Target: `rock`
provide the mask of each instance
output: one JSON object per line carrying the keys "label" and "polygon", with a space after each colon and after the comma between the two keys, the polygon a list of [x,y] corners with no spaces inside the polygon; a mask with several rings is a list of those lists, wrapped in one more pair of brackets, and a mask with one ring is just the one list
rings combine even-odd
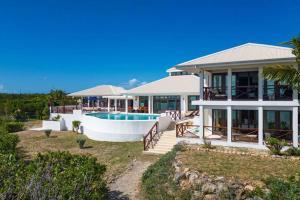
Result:
{"label": "rock", "polygon": [[220,177],[215,178],[215,181],[224,181],[226,179],[222,176],[218,176]]}
{"label": "rock", "polygon": [[213,194],[216,190],[217,188],[215,184],[210,183],[206,183],[202,186],[202,190],[203,194]]}
{"label": "rock", "polygon": [[217,182],[217,187],[216,191],[218,194],[229,191],[229,190],[228,186],[224,183],[219,182],[218,184]]}
{"label": "rock", "polygon": [[194,191],[192,196],[191,200],[196,200],[203,199],[203,196],[201,192],[199,191]]}
{"label": "rock", "polygon": [[184,168],[183,172],[185,173],[189,172],[189,168]]}
{"label": "rock", "polygon": [[217,200],[217,196],[214,194],[208,194],[204,196],[204,200]]}
{"label": "rock", "polygon": [[255,189],[256,188],[251,185],[246,185],[244,189],[248,191],[254,191]]}
{"label": "rock", "polygon": [[196,182],[196,181],[199,177],[198,172],[189,172],[187,177],[188,179],[190,184],[194,185]]}
{"label": "rock", "polygon": [[175,173],[174,180],[176,184],[179,184],[180,180],[184,178],[185,177],[185,173],[180,172],[176,172],[178,173]]}

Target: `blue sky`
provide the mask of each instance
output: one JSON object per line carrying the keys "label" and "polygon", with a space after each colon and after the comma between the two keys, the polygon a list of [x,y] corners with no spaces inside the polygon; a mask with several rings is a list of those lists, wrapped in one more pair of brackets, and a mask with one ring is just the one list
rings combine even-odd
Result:
{"label": "blue sky", "polygon": [[210,53],[248,42],[254,42],[276,45],[299,34],[300,16],[299,18],[300,0],[242,0],[238,1],[226,0],[195,1],[187,0],[182,1],[168,0],[125,0],[96,1],[57,0],[29,1],[0,0],[0,92],[47,92],[51,89],[61,89],[70,92],[101,84],[110,84],[128,87],[151,81],[165,76],[166,69],[178,63]]}

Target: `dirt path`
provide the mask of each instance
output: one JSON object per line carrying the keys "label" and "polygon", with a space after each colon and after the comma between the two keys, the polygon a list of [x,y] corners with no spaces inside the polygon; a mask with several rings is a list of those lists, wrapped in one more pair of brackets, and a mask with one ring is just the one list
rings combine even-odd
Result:
{"label": "dirt path", "polygon": [[113,183],[112,182],[109,186],[110,191],[109,192],[109,200],[126,200],[128,199],[133,200],[140,199],[139,196],[139,189],[141,178],[143,174],[143,172],[153,163],[149,161],[134,161],[129,169]]}

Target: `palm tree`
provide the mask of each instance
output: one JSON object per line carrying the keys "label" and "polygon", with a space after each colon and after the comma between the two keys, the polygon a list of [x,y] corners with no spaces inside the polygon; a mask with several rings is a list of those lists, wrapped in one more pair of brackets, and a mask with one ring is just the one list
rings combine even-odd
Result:
{"label": "palm tree", "polygon": [[292,51],[296,58],[297,68],[291,65],[280,65],[268,66],[263,69],[263,73],[264,77],[268,80],[281,81],[294,88],[300,90],[300,40],[300,36],[298,36],[287,42],[283,43],[283,44],[291,46],[293,48]]}

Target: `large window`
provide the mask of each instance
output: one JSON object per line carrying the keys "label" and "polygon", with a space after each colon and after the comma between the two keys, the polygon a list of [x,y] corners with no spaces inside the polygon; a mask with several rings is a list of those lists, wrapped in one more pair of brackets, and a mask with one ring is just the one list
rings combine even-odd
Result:
{"label": "large window", "polygon": [[256,110],[232,110],[232,141],[234,142],[238,141],[247,142],[252,142],[257,143],[258,141],[258,111]]}
{"label": "large window", "polygon": [[192,105],[192,102],[198,100],[199,100],[199,95],[192,95],[188,96],[188,111],[190,111],[199,110],[199,106],[195,105]]}
{"label": "large window", "polygon": [[236,72],[232,73],[232,97],[233,99],[242,100],[257,100],[258,98],[258,72],[256,71],[252,71],[254,72]]}
{"label": "large window", "polygon": [[180,96],[153,96],[153,112],[156,113],[162,113],[168,110],[180,110]]}
{"label": "large window", "polygon": [[264,136],[267,137],[275,137],[280,139],[284,139],[288,141],[292,142],[292,112],[290,111],[264,111]]}
{"label": "large window", "polygon": [[192,73],[184,71],[182,72],[171,72],[171,76],[175,76],[186,75],[191,75]]}
{"label": "large window", "polygon": [[282,82],[271,80],[265,80],[264,83],[264,100],[292,100],[293,91],[291,87],[286,84]]}

